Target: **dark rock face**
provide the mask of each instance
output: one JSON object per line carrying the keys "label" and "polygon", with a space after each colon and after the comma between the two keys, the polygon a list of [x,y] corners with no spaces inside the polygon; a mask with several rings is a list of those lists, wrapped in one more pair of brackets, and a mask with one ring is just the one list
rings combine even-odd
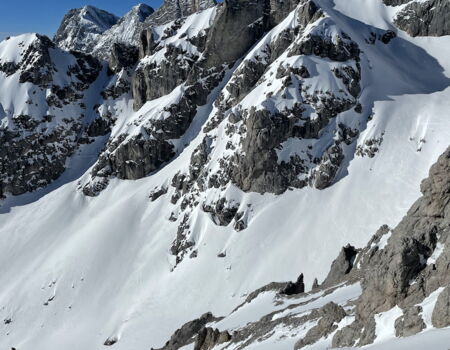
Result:
{"label": "dark rock face", "polygon": [[[317,35],[307,35],[296,41],[297,37],[307,25],[316,22],[322,18],[322,11],[311,1],[302,1],[297,9],[299,26],[291,31],[285,31],[275,40],[269,43],[261,55],[252,60],[244,61],[227,86],[229,96],[217,103],[221,108],[215,117],[204,128],[205,132],[212,130],[228,117],[227,135],[242,135],[238,150],[228,159],[223,162],[223,171],[217,175],[222,185],[230,180],[245,191],[281,193],[290,187],[301,188],[310,184],[322,190],[332,184],[344,158],[342,151],[343,144],[349,144],[359,133],[343,125],[339,125],[337,141],[324,152],[321,158],[302,158],[297,155],[291,157],[289,161],[279,161],[277,151],[283,143],[291,139],[317,139],[321,130],[335,117],[340,113],[350,109],[356,105],[355,98],[359,95],[361,74],[358,62],[360,51],[357,44],[343,32],[336,41]],[[279,112],[252,108],[241,110],[237,105],[253,90],[256,85],[264,83],[263,75],[269,65],[288,49],[288,56],[313,55],[330,59],[337,62],[356,61],[356,68],[345,65],[340,69],[334,69],[335,76],[345,84],[349,93],[349,99],[339,99],[329,93],[322,96],[308,92],[306,87],[302,89],[302,81],[311,75],[306,67],[286,67],[280,64],[276,78],[283,79],[283,87],[287,89],[293,86],[300,86],[305,97],[303,103],[299,102],[292,107]],[[304,112],[311,107],[317,110],[319,118],[310,121]],[[270,18],[262,23],[270,23]],[[272,5],[266,4],[267,9]]]}
{"label": "dark rock face", "polygon": [[270,16],[271,26],[275,26],[282,22],[297,6],[300,2],[300,0],[285,0],[281,1],[277,0],[270,0]]}
{"label": "dark rock face", "polygon": [[263,34],[269,27],[269,19],[267,12],[269,5],[268,0],[261,1],[251,0],[228,0],[222,6],[212,27],[208,36],[205,55],[206,59],[201,65],[208,69],[214,67],[218,67],[225,64],[231,64],[244,55],[250,48]]}
{"label": "dark rock face", "polygon": [[[147,134],[154,137],[147,142],[146,137],[111,141],[107,151],[102,155],[94,168],[92,175],[103,179],[85,187],[85,194],[96,194],[93,188],[102,188],[106,185],[108,176],[117,176],[126,179],[135,179],[145,176],[173,158],[175,150],[169,140],[179,139],[189,127],[198,107],[206,103],[208,95],[224,76],[224,64],[232,64],[244,54],[262,35],[269,22],[266,12],[268,3],[250,1],[226,2],[220,9],[211,29],[204,30],[200,36],[191,37],[178,33],[184,21],[183,14],[165,29],[164,35],[156,40],[152,29],[144,31],[141,36],[140,56],[149,57],[159,51],[163,52],[164,60],[139,64],[132,78],[132,87],[136,111],[146,102],[171,93],[174,89],[184,83],[183,95],[178,103],[165,109],[172,115],[163,121],[153,121],[145,127]],[[191,54],[171,44],[165,44],[165,39],[179,37],[195,47],[199,54]],[[120,52],[113,56],[112,67],[119,69],[124,65],[119,63]],[[208,1],[195,3],[199,10],[211,6]],[[227,48],[226,58],[218,57],[224,50],[217,51],[217,44]],[[247,225],[243,221],[236,225],[240,231]],[[218,217],[220,222],[224,224],[227,220]],[[262,15],[264,19],[261,25],[258,20]],[[200,62],[200,53],[204,57]],[[225,31],[231,35],[224,35]]]}
{"label": "dark rock face", "polygon": [[18,72],[20,73],[19,82],[22,83],[32,83],[46,88],[52,81],[55,68],[51,59],[49,50],[55,48],[54,44],[48,37],[37,34],[35,34],[35,39],[26,49],[22,54],[20,62],[0,62],[0,72],[5,73],[8,77]]}
{"label": "dark rock face", "polygon": [[223,226],[228,226],[235,217],[238,211],[238,206],[231,205],[226,202],[225,198],[223,198],[216,202],[214,206],[208,205],[204,205],[203,208],[204,211],[212,214],[214,220],[218,225]]}
{"label": "dark rock face", "polygon": [[337,37],[337,44],[328,39],[317,35],[307,35],[309,36],[299,43],[295,45],[289,53],[290,56],[297,55],[313,55],[339,62],[344,62],[352,59],[359,60],[360,51],[358,45],[352,41],[345,41],[346,38]]}
{"label": "dark rock face", "polygon": [[383,0],[383,3],[389,6],[396,6],[400,5],[405,4],[411,1],[412,0]]}
{"label": "dark rock face", "polygon": [[20,64],[17,68],[21,70],[20,79],[20,83],[24,83],[28,82],[37,85],[45,86],[52,82],[52,74],[54,71],[54,67],[52,64],[49,52],[49,48],[54,48],[54,45],[48,37],[37,35],[37,39],[29,46],[27,51],[24,55]]}
{"label": "dark rock face", "polygon": [[430,0],[423,2],[413,1],[406,6],[397,16],[395,23],[399,28],[405,31],[412,36],[442,36],[450,34],[450,3],[446,0]]}
{"label": "dark rock face", "polygon": [[[244,60],[236,70],[216,102],[217,112],[207,123],[203,130],[206,134],[202,143],[193,153],[188,173],[183,175],[182,186],[177,186],[171,203],[180,203],[181,210],[198,205],[197,194],[210,188],[220,189],[232,183],[244,191],[280,194],[290,188],[300,188],[310,185],[322,190],[335,182],[344,161],[344,149],[355,141],[360,132],[341,123],[335,124],[334,135],[324,150],[316,151],[311,147],[280,160],[280,150],[300,140],[313,144],[340,113],[356,108],[361,112],[362,107],[357,100],[360,92],[361,68],[359,62],[360,51],[357,44],[345,33],[336,28],[336,38],[328,37],[326,28],[337,25],[323,14],[313,1],[301,0],[292,19],[295,23],[292,28],[285,29],[252,52],[252,58]],[[223,70],[219,63],[232,63],[250,48],[250,43],[254,43],[262,33],[273,25],[270,15],[282,3],[245,1],[227,1],[220,9],[207,37],[203,58],[194,64],[188,76],[188,83],[209,73]],[[306,64],[291,65],[280,63],[276,70],[276,74],[268,73],[272,64],[283,54],[308,62],[308,56],[317,56],[327,62],[334,62],[329,74],[341,88],[338,96],[332,91],[311,91],[306,80],[312,76]],[[228,225],[234,220],[235,231],[246,229],[249,211],[237,212],[237,207],[230,211],[217,210],[209,203],[203,210],[211,214],[216,225]],[[212,172],[207,167],[214,149],[213,141],[221,123],[228,141],[224,141],[229,155],[218,160],[219,167]],[[241,105],[258,86],[270,81],[264,88],[269,91],[261,108]],[[145,47],[141,52],[152,52],[157,47],[152,35],[143,35]],[[239,27],[242,39],[238,46],[227,42],[237,35]],[[264,107],[276,105],[275,101],[283,101],[289,106],[278,109]],[[279,90],[271,91],[272,81],[281,86]],[[305,35],[306,28],[316,35]],[[293,6],[294,2],[286,2],[283,6]],[[218,50],[219,46],[228,50]],[[298,96],[291,101],[293,95]],[[181,252],[177,249],[177,257]]]}
{"label": "dark rock face", "polygon": [[111,54],[109,61],[109,66],[111,70],[115,73],[119,73],[122,69],[131,67],[137,64],[138,61],[139,51],[137,47],[126,45],[124,44],[114,43],[112,47]]}
{"label": "dark rock face", "polygon": [[333,262],[329,273],[322,285],[327,286],[333,285],[338,283],[350,273],[354,265],[355,259],[359,251],[354,247],[350,245],[345,246],[347,247],[343,247],[337,259]]}
{"label": "dark rock face", "polygon": [[152,100],[168,94],[178,86],[185,82],[192,67],[193,62],[195,62],[195,57],[185,56],[186,53],[174,46],[166,47],[165,60],[161,62],[139,67],[134,74],[133,81],[133,95],[135,98],[135,111],[144,105],[146,101]]}
{"label": "dark rock face", "polygon": [[[113,174],[121,179],[138,179],[143,177],[155,170],[165,162],[169,158],[174,155],[171,145],[165,142],[159,142],[152,140],[145,140],[140,138],[136,138],[129,142],[121,144],[118,148],[114,149],[108,157],[101,157],[93,171],[93,176],[104,176]],[[104,173],[111,168],[111,173]]]}
{"label": "dark rock face", "polygon": [[[196,345],[201,346],[195,349],[202,350],[210,349],[208,346],[212,340],[210,335],[207,334],[211,331],[203,331],[206,324],[218,320],[210,313],[206,313],[199,318],[189,322],[185,324],[173,334],[169,341],[165,345],[165,346],[157,350],[177,350],[185,346],[194,342],[198,334],[202,334],[200,341],[197,341]],[[219,335],[218,339],[219,338],[224,339],[224,337]]]}
{"label": "dark rock face", "polygon": [[281,294],[288,295],[292,295],[304,293],[305,289],[304,281],[303,283],[304,277],[301,273],[296,282],[289,282],[280,292]]}
{"label": "dark rock face", "polygon": [[162,120],[153,120],[144,126],[145,135],[140,134],[136,136],[130,137],[124,134],[108,143],[107,149],[101,154],[91,173],[93,180],[86,184],[83,188],[83,192],[89,196],[95,196],[107,186],[109,177],[113,176],[123,179],[128,179],[135,180],[146,176],[150,173],[157,170],[164,164],[172,159],[175,155],[175,150],[174,145],[169,141],[180,138],[188,128],[195,115],[197,106],[193,104],[187,97],[183,97],[179,102],[166,107],[165,110],[170,116]]}

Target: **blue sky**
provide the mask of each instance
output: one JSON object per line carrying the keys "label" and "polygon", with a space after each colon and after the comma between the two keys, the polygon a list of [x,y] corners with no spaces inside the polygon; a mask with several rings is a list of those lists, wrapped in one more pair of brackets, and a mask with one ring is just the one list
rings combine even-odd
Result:
{"label": "blue sky", "polygon": [[9,35],[15,35],[30,32],[35,32],[52,36],[58,27],[65,13],[72,8],[78,8],[89,4],[108,11],[120,16],[124,14],[133,6],[141,2],[156,8],[160,6],[163,0],[0,0],[0,40]]}

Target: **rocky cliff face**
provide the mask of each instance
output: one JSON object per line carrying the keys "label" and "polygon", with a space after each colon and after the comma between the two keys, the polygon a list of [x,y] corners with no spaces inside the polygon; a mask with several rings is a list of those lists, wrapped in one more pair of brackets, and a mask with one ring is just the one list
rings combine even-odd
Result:
{"label": "rocky cliff face", "polygon": [[430,0],[426,1],[412,1],[399,12],[395,21],[396,25],[401,29],[405,31],[412,36],[439,36],[450,35],[450,3],[445,0]]}

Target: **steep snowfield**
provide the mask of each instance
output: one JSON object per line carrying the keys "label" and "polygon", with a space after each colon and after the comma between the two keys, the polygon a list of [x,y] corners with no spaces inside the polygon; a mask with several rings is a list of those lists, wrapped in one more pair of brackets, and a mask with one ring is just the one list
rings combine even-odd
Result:
{"label": "steep snowfield", "polygon": [[[68,182],[46,195],[9,198],[0,209],[0,319],[11,319],[11,323],[0,325],[0,348],[55,350],[103,349],[104,340],[115,335],[119,340],[114,349],[144,349],[161,346],[179,326],[207,311],[219,316],[229,314],[253,290],[272,281],[292,280],[302,271],[309,287],[314,277],[323,279],[340,248],[348,243],[362,247],[381,224],[395,225],[419,195],[419,186],[430,166],[446,148],[450,139],[450,82],[450,37],[411,39],[400,32],[396,50],[375,50],[364,44],[360,30],[366,24],[385,29],[391,28],[392,11],[376,0],[343,0],[317,0],[318,4],[328,9],[340,26],[361,45],[372,68],[372,76],[363,78],[363,98],[374,99],[373,118],[358,139],[358,145],[371,138],[383,136],[383,141],[375,158],[356,157],[350,161],[347,174],[331,187],[321,191],[309,187],[279,195],[244,193],[231,186],[226,195],[239,199],[240,205],[253,204],[248,229],[236,233],[229,227],[217,227],[205,212],[196,209],[193,227],[199,252],[197,259],[186,259],[173,270],[173,257],[168,250],[175,237],[177,226],[168,220],[173,206],[168,195],[152,203],[148,198],[152,189],[169,181],[178,170],[188,168],[191,154],[203,137],[201,131],[177,158],[157,173],[137,181],[111,180],[110,184],[96,199],[83,196],[73,175],[63,177],[60,182]],[[391,343],[390,335],[369,349],[412,349],[411,344],[446,350],[443,340],[450,334],[448,330],[428,330],[423,334]],[[293,344],[291,338],[285,343],[274,340],[254,345],[256,349],[285,349]],[[90,166],[96,145],[73,159],[79,168]],[[310,349],[323,349],[330,344],[319,343]],[[396,70],[403,61],[408,63],[400,73]],[[347,296],[352,299],[357,293],[351,289]],[[217,258],[220,252],[226,252],[226,258]],[[147,111],[151,106],[146,104],[141,111]],[[415,79],[410,82],[412,66]],[[202,122],[200,113],[196,120]]]}

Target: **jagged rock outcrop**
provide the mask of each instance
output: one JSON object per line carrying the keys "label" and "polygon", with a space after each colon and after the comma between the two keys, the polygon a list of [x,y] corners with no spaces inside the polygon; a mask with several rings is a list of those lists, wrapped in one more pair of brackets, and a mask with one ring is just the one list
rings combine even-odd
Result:
{"label": "jagged rock outcrop", "polygon": [[350,273],[354,266],[355,259],[359,251],[354,247],[350,245],[345,246],[347,247],[343,247],[337,259],[333,261],[330,271],[321,286],[329,286],[337,284],[341,281]]}
{"label": "jagged rock outcrop", "polygon": [[216,346],[230,341],[233,337],[226,331],[221,332],[217,329],[214,329],[209,327],[205,327],[200,330],[195,341],[194,350],[211,350]]}
{"label": "jagged rock outcrop", "polygon": [[224,226],[228,226],[236,216],[238,212],[239,206],[234,203],[227,203],[226,199],[222,198],[217,202],[213,205],[208,205],[204,204],[203,209],[204,211],[211,214],[213,219],[217,225]]}
{"label": "jagged rock outcrop", "polygon": [[405,4],[411,1],[412,0],[383,0],[383,3],[389,6],[396,6],[400,5]]}
{"label": "jagged rock outcrop", "polygon": [[[216,6],[215,0],[165,0],[160,8],[158,9],[142,23],[140,25],[134,36],[133,41],[142,43],[141,46],[144,49],[141,52],[141,58],[146,55],[150,55],[154,47],[152,49],[152,45],[154,42],[154,33],[152,29],[153,27],[162,25],[174,21],[179,22],[184,18],[196,13]],[[150,50],[146,51],[148,47]]]}
{"label": "jagged rock outcrop", "polygon": [[304,281],[304,277],[301,273],[296,282],[289,282],[286,286],[281,289],[280,293],[286,295],[294,295],[304,293],[305,289]]}
{"label": "jagged rock outcrop", "polygon": [[[199,318],[189,322],[185,324],[174,333],[164,347],[157,350],[177,350],[189,344],[196,342],[195,346],[199,346],[194,349],[203,350],[208,350],[211,348],[207,346],[209,346],[215,338],[216,343],[219,339],[223,340],[225,336],[218,334],[217,340],[215,337],[211,337],[210,331],[206,330],[205,334],[205,325],[209,323],[218,320],[210,313],[206,313]],[[197,341],[197,336],[201,333],[201,339]]]}
{"label": "jagged rock outcrop", "polygon": [[208,69],[234,63],[239,58],[243,56],[262,34],[270,27],[269,18],[267,14],[268,6],[268,1],[244,0],[229,0],[224,3],[219,12],[208,36],[205,53],[205,60],[201,62],[202,67]]}
{"label": "jagged rock outcrop", "polygon": [[[6,59],[0,59],[0,72],[3,72],[8,77],[16,73],[20,74],[19,79],[19,83],[31,83],[39,86],[45,88],[51,83],[52,83],[53,75],[56,71],[56,67],[52,61],[50,50],[55,49],[55,45],[48,37],[37,34],[33,34],[27,37],[22,36],[23,40],[19,43],[24,49],[21,53],[19,60],[9,61]],[[4,46],[14,46],[14,44],[8,45],[8,42],[14,42],[18,41],[16,37],[13,39],[8,39]],[[83,75],[79,74],[80,79],[84,79]],[[73,69],[78,69],[81,67],[73,67]]]}
{"label": "jagged rock outcrop", "polygon": [[118,43],[114,43],[111,50],[111,54],[109,60],[109,66],[111,70],[115,73],[120,73],[121,70],[125,68],[129,68],[135,65],[138,61],[139,56],[139,52],[137,47]]}
{"label": "jagged rock outcrop", "polygon": [[446,0],[429,0],[425,1],[412,1],[398,13],[394,23],[401,29],[405,31],[412,36],[439,36],[450,35],[450,3]]}
{"label": "jagged rock outcrop", "polygon": [[[377,336],[381,313],[392,312],[397,316],[391,327],[397,337],[406,337],[414,335],[431,326],[424,321],[431,319],[433,327],[442,328],[450,326],[450,273],[450,230],[450,147],[431,169],[429,177],[423,181],[421,188],[423,195],[411,208],[394,230],[385,225],[378,230],[363,250],[359,250],[350,245],[344,247],[332,265],[328,276],[320,286],[316,283],[311,293],[304,293],[303,275],[294,283],[273,282],[250,293],[244,302],[232,311],[229,317],[240,317],[234,314],[241,312],[245,315],[245,306],[273,294],[275,309],[265,315],[236,328],[219,331],[212,328],[202,328],[197,338],[196,349],[204,349],[198,345],[206,343],[201,339],[220,339],[220,334],[229,349],[240,349],[274,336],[274,330],[287,329],[291,337],[300,334],[294,349],[298,349],[321,342],[322,346],[343,347],[363,346],[373,343]],[[361,284],[362,292],[357,300],[350,298],[344,303],[339,290],[352,288]],[[319,303],[323,299],[332,300],[334,291],[340,302]],[[435,294],[435,304],[424,300]],[[205,350],[221,342],[211,341]],[[308,303],[321,306],[308,309]],[[424,304],[428,309],[425,315]],[[433,308],[431,316],[429,305]]]}
{"label": "jagged rock outcrop", "polygon": [[[217,111],[203,129],[206,134],[202,143],[194,152],[189,169],[189,174],[183,174],[181,186],[177,186],[172,202],[176,204],[181,197],[180,207],[182,211],[195,205],[197,193],[234,184],[244,191],[281,194],[289,188],[300,188],[310,185],[322,190],[333,184],[344,160],[344,149],[353,143],[360,131],[341,123],[336,124],[325,149],[321,146],[317,151],[311,146],[324,130],[339,114],[352,109],[362,111],[357,99],[360,92],[361,69],[359,47],[347,34],[336,28],[336,24],[312,1],[302,0],[283,25],[283,29],[277,29],[256,45],[235,71],[215,103]],[[195,73],[199,76],[209,67],[222,62],[229,63],[237,59],[262,32],[271,26],[270,11],[271,1],[261,2],[249,9],[242,9],[242,5],[251,6],[252,0],[238,3],[228,2],[222,6],[208,34],[203,59],[195,63],[188,79]],[[338,91],[312,91],[308,81],[311,77],[309,62],[309,55],[323,60],[324,69],[329,69],[331,79],[340,87]],[[226,147],[227,155],[215,160],[219,166],[210,171],[211,156],[215,151],[212,140],[219,136]],[[236,231],[245,229],[248,216],[245,211],[234,218]],[[240,48],[229,42],[238,31],[243,38]],[[305,148],[298,152],[291,151],[291,142],[299,147],[299,142],[305,142]],[[285,64],[276,60],[283,55],[291,59],[294,64]],[[254,23],[251,27],[239,30],[244,23]],[[231,221],[215,220],[218,225],[226,225]],[[333,36],[329,36],[329,27],[334,27]],[[230,48],[230,50],[217,50],[218,46]],[[220,137],[217,133],[220,127],[224,130]],[[220,27],[234,23],[230,29]],[[230,35],[218,35],[225,32]]]}
{"label": "jagged rock outcrop", "polygon": [[[312,139],[318,137],[319,132],[338,114],[351,108],[356,104],[355,99],[359,93],[360,69],[358,65],[359,57],[359,50],[356,44],[344,34],[332,44],[332,39],[320,34],[305,34],[301,32],[307,25],[315,22],[319,23],[313,32],[322,33],[320,27],[330,25],[328,18],[319,21],[323,14],[313,1],[302,1],[297,10],[298,21],[295,29],[287,30],[258,50],[256,57],[244,62],[226,88],[229,93],[221,102],[222,108],[215,118],[206,126],[205,131],[211,130],[228,115],[227,135],[242,135],[240,146],[230,159],[224,161],[223,173],[219,175],[225,183],[229,179],[245,191],[282,193],[289,187],[303,187],[311,183],[316,187],[322,189],[328,187],[333,181],[343,159],[341,143],[351,143],[357,132],[348,128],[344,125],[339,125],[339,135],[337,143],[330,146],[320,159],[303,159],[296,155],[280,162],[277,150],[284,142],[294,138]],[[267,94],[266,103],[276,98],[285,98],[292,93],[290,88],[298,85],[304,98],[303,103],[294,103],[292,107],[277,111],[252,107],[243,110],[237,103],[250,99],[251,91],[255,85],[267,85],[267,90],[271,89],[266,80],[272,80],[271,73],[264,75],[271,63],[277,59],[284,51],[288,51],[288,57],[315,55],[337,61],[355,60],[356,69],[347,65],[340,70],[334,70],[335,77],[344,83],[349,92],[349,99],[338,99],[328,92],[326,97],[315,94],[308,95],[306,80],[310,77],[307,67],[300,65],[295,67],[280,65],[277,69],[276,78],[282,81],[282,88]],[[305,114],[309,103],[321,116],[312,122]]]}

